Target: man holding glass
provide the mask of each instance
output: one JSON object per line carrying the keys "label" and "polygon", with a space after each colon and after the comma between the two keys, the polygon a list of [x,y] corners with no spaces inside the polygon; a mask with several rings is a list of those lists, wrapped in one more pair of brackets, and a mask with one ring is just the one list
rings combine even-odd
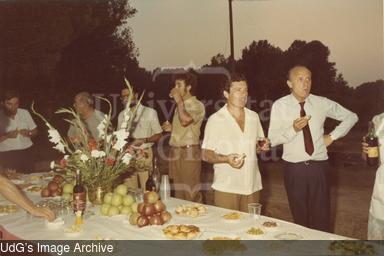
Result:
{"label": "man holding glass", "polygon": [[223,94],[226,99],[227,104],[210,116],[206,125],[202,147],[203,151],[203,160],[213,164],[214,170],[214,177],[212,187],[214,190],[214,202],[215,206],[247,212],[248,208],[248,204],[258,202],[260,197],[259,192],[262,188],[261,177],[258,166],[257,153],[269,150],[269,144],[268,139],[261,148],[257,142],[258,138],[265,136],[257,113],[245,107],[248,96],[248,86],[245,77],[239,74],[234,74],[223,86]]}
{"label": "man holding glass", "polygon": [[201,185],[200,181],[201,165],[201,151],[199,143],[201,125],[205,115],[205,108],[203,103],[194,96],[194,92],[197,85],[197,79],[195,75],[190,72],[174,75],[174,86],[170,92],[170,97],[176,102],[176,107],[173,118],[172,124],[165,122],[162,127],[164,131],[171,132],[171,137],[169,143],[170,147],[169,168],[169,176],[173,181],[176,198],[184,199],[189,201],[202,202],[202,195],[200,189]]}

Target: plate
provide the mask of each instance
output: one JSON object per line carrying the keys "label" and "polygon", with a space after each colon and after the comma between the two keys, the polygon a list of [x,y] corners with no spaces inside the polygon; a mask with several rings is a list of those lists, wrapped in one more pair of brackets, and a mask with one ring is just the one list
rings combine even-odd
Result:
{"label": "plate", "polygon": [[244,215],[242,213],[236,212],[230,212],[221,216],[222,221],[229,223],[237,223],[244,218]]}
{"label": "plate", "polygon": [[183,225],[169,225],[166,227],[162,229],[162,231],[165,237],[172,240],[194,240],[199,239],[200,235],[201,237],[201,232],[200,228],[194,225],[187,225],[181,224]]}
{"label": "plate", "polygon": [[274,236],[274,238],[281,240],[299,240],[304,238],[300,235],[292,232],[283,232],[285,233],[280,233]]}
{"label": "plate", "polygon": [[204,205],[198,204],[183,204],[185,205],[180,205],[175,208],[175,212],[176,216],[184,217],[193,218],[203,217],[207,213],[207,209]]}
{"label": "plate", "polygon": [[45,223],[48,228],[58,228],[64,225],[64,221],[63,218],[59,217],[54,220],[55,221],[50,222],[47,220],[45,220]]}
{"label": "plate", "polygon": [[[245,235],[249,238],[251,239],[255,239],[260,238],[266,235],[267,233],[265,229],[261,227],[256,226],[252,226],[244,230]],[[254,233],[249,233],[249,232],[253,232]]]}
{"label": "plate", "polygon": [[[268,230],[277,230],[280,226],[277,222],[273,221],[264,221],[261,225],[263,229]],[[275,226],[268,226],[268,223],[273,224],[271,223],[275,223],[277,225]]]}
{"label": "plate", "polygon": [[206,231],[202,233],[201,238],[203,240],[241,240],[241,238],[239,235],[223,232],[210,231]]}

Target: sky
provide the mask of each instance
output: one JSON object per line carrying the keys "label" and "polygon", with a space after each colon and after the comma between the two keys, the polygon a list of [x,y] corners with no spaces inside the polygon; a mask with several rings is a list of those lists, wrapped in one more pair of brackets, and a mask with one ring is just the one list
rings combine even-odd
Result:
{"label": "sky", "polygon": [[[329,60],[336,63],[336,67],[350,86],[357,86],[364,82],[373,81],[384,78],[383,11],[383,0],[233,0],[233,11],[235,51],[236,60],[241,56],[241,51],[253,41],[266,40],[285,51],[295,39],[308,41],[318,40],[329,47],[331,53]],[[228,0],[131,0],[131,5],[139,11],[133,18],[129,19],[128,24],[133,30],[133,39],[139,51],[139,62],[142,67],[151,70],[157,67],[183,67],[193,63],[198,66],[208,64],[213,56],[221,52],[227,57],[230,53]]]}

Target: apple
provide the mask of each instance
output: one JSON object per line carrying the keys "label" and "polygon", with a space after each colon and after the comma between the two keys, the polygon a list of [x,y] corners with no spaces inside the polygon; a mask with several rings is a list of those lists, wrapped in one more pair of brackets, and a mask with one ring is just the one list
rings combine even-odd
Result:
{"label": "apple", "polygon": [[124,206],[128,206],[132,205],[135,201],[135,200],[132,195],[128,194],[129,195],[125,195],[123,199],[123,204]]}
{"label": "apple", "polygon": [[109,192],[105,194],[103,201],[105,204],[111,204],[113,193],[111,192]]}
{"label": "apple", "polygon": [[50,192],[56,191],[59,187],[58,183],[57,183],[53,181],[52,181],[48,183],[48,188]]}
{"label": "apple", "polygon": [[143,210],[142,210],[141,214],[147,216],[151,216],[155,214],[155,211],[154,204],[151,204],[147,203],[149,204],[144,204]]}
{"label": "apple", "polygon": [[155,204],[154,202],[155,213],[160,213],[164,211],[165,211],[166,207],[165,205],[162,201],[158,200]]}
{"label": "apple", "polygon": [[110,206],[108,210],[108,216],[114,216],[119,214],[119,209],[115,206]]}
{"label": "apple", "polygon": [[111,206],[108,204],[103,204],[100,208],[100,212],[102,215],[107,216],[110,208]]}
{"label": "apple", "polygon": [[140,216],[137,221],[138,226],[141,227],[147,226],[149,223],[149,219],[145,216]]}
{"label": "apple", "polygon": [[111,202],[112,207],[113,206],[118,206],[122,204],[123,198],[120,194],[113,194]]}
{"label": "apple", "polygon": [[164,223],[166,223],[171,220],[172,216],[169,212],[165,211],[160,214],[161,218],[162,219]]}
{"label": "apple", "polygon": [[60,187],[58,187],[57,190],[51,191],[50,192],[52,197],[54,197],[61,196],[63,191],[62,192],[62,188]]}
{"label": "apple", "polygon": [[61,184],[64,180],[63,176],[59,175],[55,175],[53,178],[53,181],[57,183],[57,184]]}
{"label": "apple", "polygon": [[132,210],[130,206],[123,206],[121,210],[120,209],[120,214],[127,215],[131,214],[132,212]]}
{"label": "apple", "polygon": [[147,191],[144,195],[144,202],[147,203],[153,204],[157,202],[159,200],[159,196],[156,192],[152,191],[148,192]]}
{"label": "apple", "polygon": [[114,192],[123,196],[125,196],[126,195],[128,191],[128,187],[126,185],[122,184],[120,185],[119,185],[116,187]]}
{"label": "apple", "polygon": [[138,211],[138,202],[134,202],[131,206],[131,208],[133,212],[133,213],[137,213]]}
{"label": "apple", "polygon": [[138,213],[132,213],[129,218],[129,221],[131,225],[137,225],[138,219],[140,216],[140,214]]}
{"label": "apple", "polygon": [[156,214],[152,216],[149,219],[150,225],[163,225],[164,223],[164,222],[160,215]]}
{"label": "apple", "polygon": [[41,192],[41,196],[44,197],[49,197],[50,196],[50,192],[48,188],[46,187],[42,189]]}
{"label": "apple", "polygon": [[71,194],[73,193],[73,189],[74,187],[71,183],[67,183],[63,185],[63,193],[65,194],[68,193],[66,194]]}

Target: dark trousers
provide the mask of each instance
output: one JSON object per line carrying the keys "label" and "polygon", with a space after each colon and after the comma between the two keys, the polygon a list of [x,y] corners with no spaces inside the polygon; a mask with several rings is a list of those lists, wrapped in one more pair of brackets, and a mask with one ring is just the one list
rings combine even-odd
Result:
{"label": "dark trousers", "polygon": [[2,168],[9,169],[15,169],[20,172],[25,173],[30,173],[34,171],[33,149],[33,145],[32,147],[26,149],[20,150],[14,150],[10,151],[0,152],[0,165]]}
{"label": "dark trousers", "polygon": [[295,223],[310,228],[328,232],[330,231],[330,206],[329,183],[328,175],[329,169],[329,165],[328,161],[313,161],[294,163],[284,161],[284,178],[285,186],[288,197],[289,204]]}

